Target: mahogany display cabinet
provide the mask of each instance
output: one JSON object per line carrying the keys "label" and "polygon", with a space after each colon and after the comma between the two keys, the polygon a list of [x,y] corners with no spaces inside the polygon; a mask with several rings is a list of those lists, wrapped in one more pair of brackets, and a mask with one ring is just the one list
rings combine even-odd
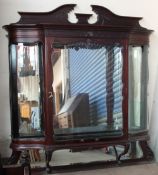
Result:
{"label": "mahogany display cabinet", "polygon": [[[20,20],[16,23],[4,26],[8,33],[9,45],[10,96],[11,120],[11,136],[12,140],[11,145],[13,152],[9,163],[16,163],[21,153],[27,154],[27,150],[32,149],[45,150],[47,171],[51,171],[49,163],[53,152],[57,150],[68,149],[72,151],[93,150],[97,148],[106,148],[107,151],[110,146],[114,149],[116,163],[120,163],[126,161],[153,160],[153,154],[147,143],[149,139],[148,130],[147,101],[148,67],[148,58],[149,36],[152,31],[140,26],[139,21],[143,18],[135,17],[129,17],[119,16],[104,7],[92,5],[92,10],[97,16],[96,21],[92,21],[93,14],[75,14],[76,18],[76,22],[70,22],[69,15],[76,5],[74,4],[66,4],[50,12],[19,12]],[[137,147],[141,148],[142,156],[138,158],[136,155]],[[126,153],[130,154],[128,159],[124,158]]]}

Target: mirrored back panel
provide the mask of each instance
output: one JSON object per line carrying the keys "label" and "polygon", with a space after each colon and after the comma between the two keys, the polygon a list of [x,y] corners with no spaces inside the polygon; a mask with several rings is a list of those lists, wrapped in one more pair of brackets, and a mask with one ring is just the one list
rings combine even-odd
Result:
{"label": "mirrored back panel", "polygon": [[88,46],[81,43],[79,47],[69,46],[59,47],[55,47],[52,56],[52,61],[54,80],[53,84],[54,96],[55,96],[54,101],[55,115],[53,123],[54,125],[54,135],[56,141],[71,140],[78,140],[82,139],[85,140],[110,138],[111,137],[119,137],[123,135],[123,119],[122,104],[123,98],[122,94],[123,84],[122,80],[123,64],[123,46],[119,44],[96,46]]}

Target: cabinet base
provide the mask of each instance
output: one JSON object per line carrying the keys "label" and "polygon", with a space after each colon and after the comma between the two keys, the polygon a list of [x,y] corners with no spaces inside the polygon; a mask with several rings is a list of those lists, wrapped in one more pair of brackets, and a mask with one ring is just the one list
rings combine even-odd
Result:
{"label": "cabinet base", "polygon": [[[53,151],[57,150],[52,148],[56,148],[54,147],[48,147],[50,148],[45,150],[46,169],[47,173],[51,173],[57,171],[61,171],[63,170],[64,172],[68,170],[68,171],[72,170],[72,171],[84,169],[82,170],[86,169],[84,168],[93,169],[95,166],[95,169],[101,167],[120,166],[121,166],[138,163],[150,161],[154,160],[154,155],[148,144],[146,140],[132,140],[132,141],[121,143],[123,144],[117,144],[107,145],[105,144],[104,148],[106,148],[105,150],[107,151],[108,146],[112,146],[110,147],[113,148],[113,152],[114,154],[115,160],[100,161],[87,163],[80,163],[68,165],[62,166],[64,165],[58,166],[50,166],[50,163],[52,156]],[[30,168],[29,153],[28,155],[27,147],[25,150],[17,151],[13,151],[11,156],[8,160],[8,164],[16,164],[19,159],[23,160],[21,161],[20,161],[23,167],[24,166]],[[142,156],[137,158],[136,151],[136,146],[140,146],[139,147],[142,153]],[[117,145],[121,145],[122,150],[120,151],[117,150]],[[73,149],[77,151],[78,149],[82,149],[82,148],[79,144],[78,147],[74,148]],[[128,153],[128,158],[127,160],[124,156]],[[87,147],[83,147],[84,149]]]}
{"label": "cabinet base", "polygon": [[[152,151],[148,145],[146,140],[139,140],[141,141],[134,141],[124,144],[120,145],[124,148],[122,152],[121,153],[117,151],[116,145],[112,146],[114,150],[116,160],[98,161],[97,162],[83,163],[75,163],[70,165],[52,166],[52,168],[49,164],[52,154],[53,151],[46,151],[46,169],[47,173],[63,172],[70,171],[80,170],[79,171],[86,169],[95,169],[99,168],[112,167],[116,166],[116,167],[120,166],[131,165],[137,163],[146,163],[150,161],[150,162],[154,160],[154,155]],[[139,145],[140,148],[142,152],[142,156],[138,158],[136,157],[136,153],[135,148],[132,152],[131,148],[132,150],[136,144]],[[127,160],[122,157],[128,153],[129,153],[130,151],[130,156]],[[136,143],[138,142],[138,144]]]}

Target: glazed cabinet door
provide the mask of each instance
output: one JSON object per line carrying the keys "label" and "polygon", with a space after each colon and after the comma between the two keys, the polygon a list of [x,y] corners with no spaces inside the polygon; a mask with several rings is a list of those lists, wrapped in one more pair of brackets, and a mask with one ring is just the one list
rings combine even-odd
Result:
{"label": "glazed cabinet door", "polygon": [[42,103],[43,95],[43,83],[42,78],[43,80],[42,55],[42,45],[35,43],[36,44],[19,43],[17,44],[11,44],[10,47],[10,91],[11,113],[12,135],[14,138],[21,137],[26,137],[43,136],[43,107]]}
{"label": "glazed cabinet door", "polygon": [[148,46],[146,45],[138,46],[129,46],[129,94],[129,132],[132,133],[143,131],[146,131],[148,127],[148,119],[147,94],[148,76]]}
{"label": "glazed cabinet door", "polygon": [[65,43],[59,42],[54,42],[52,58],[52,65],[54,78],[53,82],[54,96],[54,104],[55,114],[53,122],[54,138],[56,143],[66,141],[84,141],[95,140],[97,141],[102,140],[106,140],[110,138],[122,138],[126,136],[128,128],[126,126],[128,122],[127,106],[128,102],[127,93],[128,78],[127,67],[128,62],[126,56],[127,51],[125,41],[120,41],[120,43],[100,41],[101,44],[96,43],[95,40],[87,41],[69,41],[65,39]]}

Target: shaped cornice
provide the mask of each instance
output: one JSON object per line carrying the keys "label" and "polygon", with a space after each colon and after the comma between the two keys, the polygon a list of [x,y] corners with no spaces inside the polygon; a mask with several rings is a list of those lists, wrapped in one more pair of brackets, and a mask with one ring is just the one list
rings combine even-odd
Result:
{"label": "shaped cornice", "polygon": [[95,23],[91,24],[90,25],[88,21],[92,14],[85,14],[75,13],[76,17],[79,20],[75,23],[71,23],[68,19],[68,14],[73,10],[76,5],[74,4],[68,4],[59,7],[52,11],[48,12],[19,12],[20,18],[20,20],[16,23],[6,26],[4,27],[7,29],[11,27],[31,27],[35,26],[50,27],[50,28],[55,26],[66,27],[78,28],[83,27],[87,27],[87,29],[91,28],[98,30],[98,29],[103,30],[103,29],[108,31],[108,30],[112,31],[116,30],[117,31],[126,31],[141,32],[145,32],[149,33],[152,31],[147,29],[140,26],[139,21],[143,18],[139,17],[130,17],[120,16],[115,14],[106,8],[101,6],[95,5],[91,5],[92,9],[97,15],[97,20]]}

